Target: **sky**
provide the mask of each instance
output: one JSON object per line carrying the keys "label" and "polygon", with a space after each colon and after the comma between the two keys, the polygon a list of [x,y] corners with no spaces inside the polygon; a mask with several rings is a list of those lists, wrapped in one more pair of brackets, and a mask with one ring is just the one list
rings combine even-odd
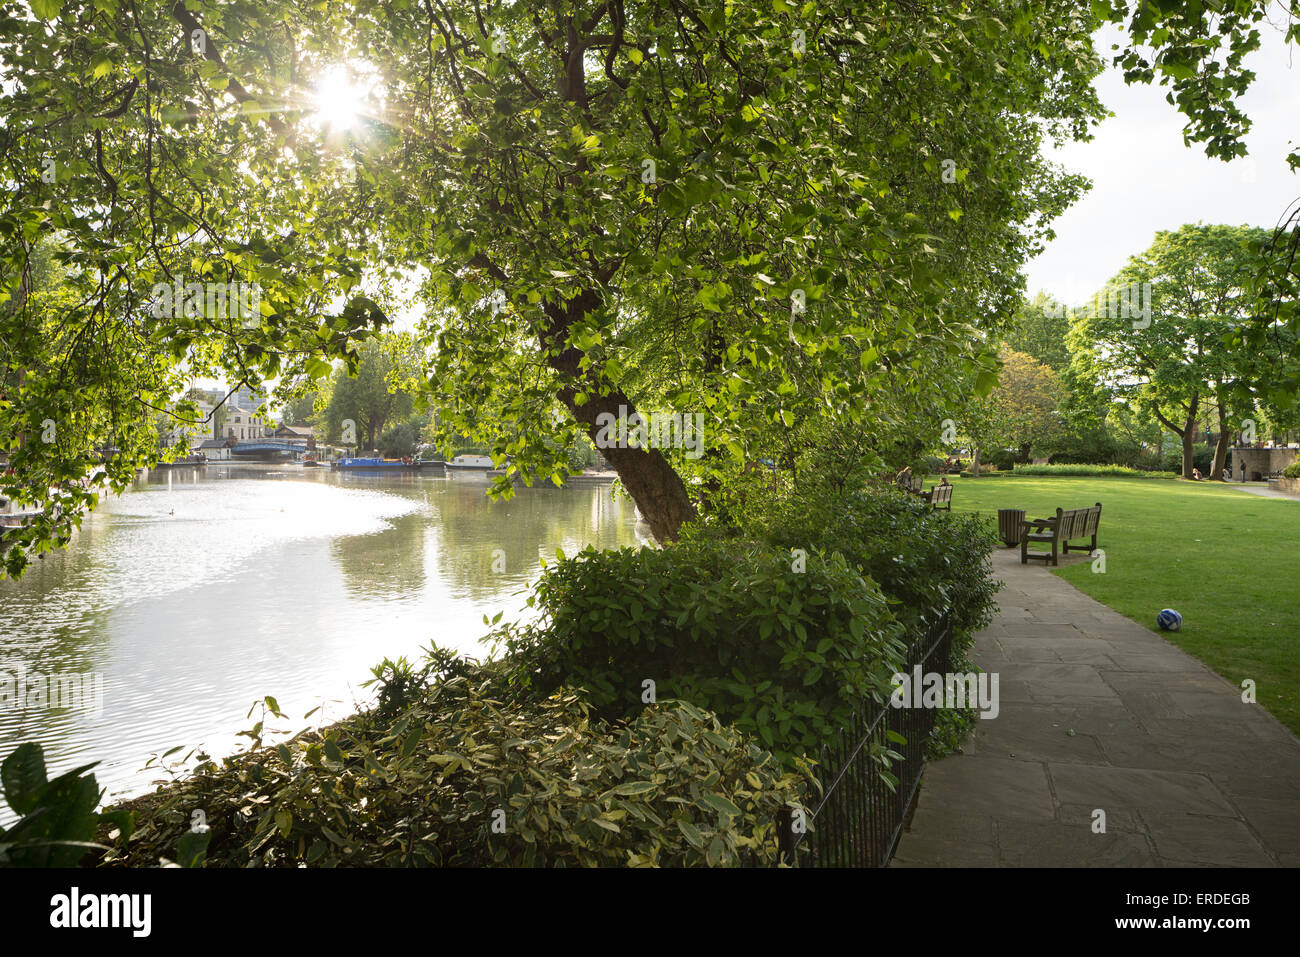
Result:
{"label": "sky", "polygon": [[[1260,48],[1246,60],[1257,77],[1240,104],[1254,124],[1245,140],[1249,154],[1230,163],[1206,157],[1202,144],[1183,145],[1184,116],[1165,100],[1166,89],[1155,85],[1126,85],[1119,69],[1109,68],[1094,81],[1102,103],[1115,114],[1094,129],[1094,140],[1044,152],[1052,160],[1093,180],[1093,188],[1053,224],[1058,237],[1025,268],[1029,295],[1042,290],[1071,305],[1085,301],[1106,284],[1132,256],[1148,248],[1157,232],[1196,222],[1273,227],[1291,202],[1300,196],[1300,175],[1290,172],[1285,160],[1291,140],[1300,139],[1300,51],[1283,43],[1281,34],[1264,24]],[[1114,28],[1097,34],[1096,47],[1109,64],[1114,55],[1110,47],[1121,35]]]}

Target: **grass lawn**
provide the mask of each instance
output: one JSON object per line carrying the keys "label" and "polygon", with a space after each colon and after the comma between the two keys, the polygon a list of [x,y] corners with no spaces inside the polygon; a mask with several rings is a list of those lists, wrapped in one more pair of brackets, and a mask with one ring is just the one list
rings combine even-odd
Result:
{"label": "grass lawn", "polygon": [[997,508],[1025,508],[1028,519],[1053,515],[1056,507],[1071,508],[1103,503],[1098,542],[1106,557],[1105,574],[1092,573],[1091,561],[1053,570],[1083,592],[1154,631],[1157,612],[1168,606],[1180,612],[1185,620],[1180,632],[1161,634],[1235,684],[1249,678],[1256,682],[1257,700],[1294,732],[1300,734],[1300,523],[1300,500],[1266,498],[1217,484],[1146,478],[1005,477],[954,478],[953,509],[986,513],[995,528]]}

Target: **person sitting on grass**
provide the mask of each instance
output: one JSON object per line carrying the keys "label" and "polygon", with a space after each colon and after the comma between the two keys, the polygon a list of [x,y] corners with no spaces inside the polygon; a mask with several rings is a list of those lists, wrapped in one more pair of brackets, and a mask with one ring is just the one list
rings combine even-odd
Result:
{"label": "person sitting on grass", "polygon": [[1194,468],[1192,474],[1193,480],[1197,481],[1201,481],[1202,476],[1199,469]]}

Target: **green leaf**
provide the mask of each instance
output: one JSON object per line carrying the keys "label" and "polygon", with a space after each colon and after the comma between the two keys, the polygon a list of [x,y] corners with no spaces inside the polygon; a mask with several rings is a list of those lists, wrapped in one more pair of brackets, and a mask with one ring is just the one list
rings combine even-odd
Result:
{"label": "green leaf", "polygon": [[623,796],[627,796],[643,794],[656,790],[657,786],[651,782],[645,781],[635,781],[619,785],[612,789],[613,793]]}
{"label": "green leaf", "polygon": [[47,783],[47,775],[42,746],[29,742],[21,745],[0,765],[0,780],[3,784],[5,798],[12,809],[20,815],[28,814],[36,808],[40,793]]}
{"label": "green leaf", "polygon": [[421,735],[417,730],[408,734],[402,745],[401,753],[402,757],[410,757],[418,749],[422,739]]}
{"label": "green leaf", "polygon": [[701,797],[697,802],[727,817],[740,817],[742,813],[738,807],[728,799],[715,793],[710,793]]}
{"label": "green leaf", "polygon": [[192,868],[201,867],[205,859],[212,832],[208,830],[199,832],[191,830],[182,835],[178,847],[176,863],[183,868]]}
{"label": "green leaf", "polygon": [[119,830],[119,841],[125,845],[130,839],[135,827],[135,813],[125,810],[111,810],[99,813],[100,821]]}

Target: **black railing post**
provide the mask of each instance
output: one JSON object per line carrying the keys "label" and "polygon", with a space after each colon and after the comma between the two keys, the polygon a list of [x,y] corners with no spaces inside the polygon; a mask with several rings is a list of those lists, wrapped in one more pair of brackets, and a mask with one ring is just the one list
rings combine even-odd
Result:
{"label": "black railing post", "polygon": [[[867,703],[855,710],[848,729],[840,729],[833,740],[822,743],[816,769],[823,788],[818,805],[810,811],[799,810],[808,833],[795,833],[794,809],[787,805],[777,810],[775,821],[780,859],[790,866],[804,865],[886,867],[900,837],[905,817],[920,784],[927,743],[937,718],[933,711],[914,704],[909,709],[895,709],[888,700],[878,704]],[[949,611],[932,620],[922,619],[921,632],[907,648],[905,673],[919,665],[923,673],[936,672],[946,677],[952,663],[953,620]],[[889,788],[872,758],[873,745],[898,752],[901,756],[888,767],[897,784]],[[891,733],[905,738],[902,744],[890,737]]]}
{"label": "black railing post", "polygon": [[788,805],[784,805],[778,809],[775,822],[776,826],[778,847],[781,859],[791,867],[797,867],[797,851],[793,828],[793,815],[792,810]]}

